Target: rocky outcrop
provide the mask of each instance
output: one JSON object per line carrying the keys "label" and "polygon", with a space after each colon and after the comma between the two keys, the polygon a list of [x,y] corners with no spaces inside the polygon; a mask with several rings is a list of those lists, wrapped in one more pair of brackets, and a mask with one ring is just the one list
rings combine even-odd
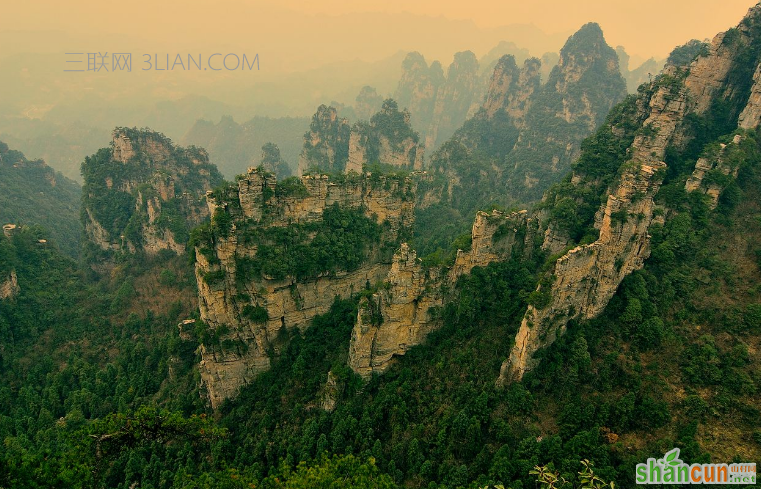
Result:
{"label": "rocky outcrop", "polygon": [[440,307],[453,298],[454,285],[460,277],[469,273],[476,267],[483,267],[493,262],[510,258],[513,250],[526,250],[533,237],[534,226],[526,211],[507,214],[495,210],[490,213],[480,212],[476,215],[471,234],[471,246],[469,250],[459,250],[454,264],[445,273],[438,267],[424,267],[412,249],[406,243],[396,252],[389,272],[383,283],[373,295],[362,299],[350,344],[348,364],[353,370],[365,379],[371,377],[373,373],[382,373],[391,365],[395,357],[405,354],[408,349],[423,342],[428,334],[442,325],[439,316]]}
{"label": "rocky outcrop", "polygon": [[531,106],[531,99],[535,91],[541,87],[541,62],[535,58],[530,58],[525,61],[523,68],[519,70],[512,55],[506,55],[499,60],[494,70],[483,107],[486,117],[491,120],[499,111],[504,111],[513,122],[516,127],[525,127],[525,116]]}
{"label": "rocky outcrop", "polygon": [[17,277],[15,270],[11,270],[10,272],[4,280],[0,280],[0,300],[12,300],[19,294],[20,290]]}
{"label": "rocky outcrop", "polygon": [[[539,200],[545,191],[564,176],[579,153],[582,141],[601,125],[610,109],[626,96],[626,84],[621,76],[615,51],[606,44],[602,31],[597,24],[587,24],[569,39],[561,51],[558,64],[553,68],[545,85],[541,84],[542,64],[537,58],[528,58],[520,71],[510,55],[503,57],[496,66],[482,108],[457,131],[451,140],[431,157],[431,170],[445,174],[453,201],[474,202],[473,195],[482,194],[481,200],[510,205]],[[459,208],[461,215],[473,212],[473,208]],[[461,149],[452,152],[460,143]]]}
{"label": "rocky outcrop", "polygon": [[432,62],[430,66],[419,52],[410,52],[405,58],[402,64],[402,74],[393,98],[398,102],[400,106],[407,109],[411,114],[411,122],[414,128],[421,133],[425,133],[431,125],[438,90],[446,80],[442,66],[438,61]]}
{"label": "rocky outcrop", "polygon": [[364,86],[360,91],[355,100],[355,104],[354,109],[356,116],[359,120],[368,120],[377,112],[381,109],[384,99],[379,95],[374,87]]}
{"label": "rocky outcrop", "polygon": [[753,84],[747,105],[745,107],[739,118],[739,127],[746,129],[757,127],[761,122],[761,63],[759,63],[756,68],[753,78]]}
{"label": "rocky outcrop", "polygon": [[348,157],[348,147],[351,129],[348,119],[340,118],[335,108],[321,105],[313,116],[309,131],[304,135],[304,145],[299,158],[298,169],[300,176],[312,168],[318,168],[324,171],[341,172],[345,170]]}
{"label": "rocky outcrop", "polygon": [[470,51],[455,53],[453,62],[448,68],[446,80],[437,91],[432,116],[431,124],[426,131],[426,148],[433,148],[440,145],[452,136],[455,132],[469,116],[474,114],[482,102],[484,91],[479,74],[479,64],[474,54]]}
{"label": "rocky outcrop", "polygon": [[715,208],[718,204],[720,195],[730,181],[737,177],[741,160],[733,156],[741,151],[739,147],[743,139],[738,133],[729,144],[720,143],[719,148],[698,159],[692,174],[685,184],[685,188],[688,192],[699,191],[705,194],[710,198],[711,208]]}
{"label": "rocky outcrop", "polygon": [[87,241],[98,249],[116,252],[133,252],[141,250],[153,255],[162,250],[171,250],[179,254],[184,253],[190,229],[209,217],[208,209],[203,200],[206,191],[219,184],[222,180],[215,166],[209,163],[206,151],[196,148],[181,148],[173,145],[169,139],[158,133],[147,130],[117,128],[113,133],[111,147],[102,149],[83,163],[84,186],[83,213],[83,224]]}
{"label": "rocky outcrop", "polygon": [[[202,238],[195,242],[197,276],[201,317],[209,328],[209,339],[202,347],[201,375],[212,405],[216,408],[224,399],[234,396],[237,390],[269,367],[270,357],[278,352],[290,330],[307,328],[315,316],[327,312],[336,297],[346,298],[385,278],[391,266],[390,257],[384,258],[383,248],[412,225],[415,183],[411,178],[395,178],[378,175],[351,175],[335,182],[326,176],[307,176],[278,183],[273,175],[253,168],[233,186],[223,192],[209,193],[208,204],[214,219]],[[317,248],[331,246],[317,237],[326,212],[338,209],[355,211],[376,223],[381,232],[378,242],[369,243],[356,267],[327,269],[317,267],[311,272],[297,272],[303,264],[289,264],[286,254],[301,246]],[[289,267],[279,275],[277,269],[256,269],[267,260]],[[283,233],[295,233],[288,241],[276,240]]]}
{"label": "rocky outcrop", "polygon": [[[419,143],[419,135],[412,129],[408,110],[400,111],[396,102],[392,98],[383,102],[381,109],[370,118],[369,122],[360,121],[353,125],[347,138],[327,138],[314,131],[308,134],[303,155],[313,155],[303,159],[300,165],[303,173],[309,167],[331,172],[362,173],[365,165],[376,163],[392,166],[402,169],[421,170],[423,166],[424,150],[423,145]],[[321,114],[322,106],[315,117]],[[337,131],[343,131],[343,125]],[[329,133],[334,129],[326,129]]]}
{"label": "rocky outcrop", "polygon": [[[743,81],[728,76],[739,54],[750,45],[751,26],[758,25],[761,20],[761,5],[753,8],[728,41],[723,33],[717,36],[709,47],[707,55],[696,58],[687,70],[674,66],[667,67],[664,73],[639,95],[633,120],[641,120],[641,130],[637,132],[627,152],[628,157],[622,164],[619,177],[606,193],[606,200],[595,216],[594,227],[599,230],[599,239],[590,244],[576,247],[561,256],[536,290],[540,299],[528,307],[508,359],[502,365],[498,385],[519,379],[535,366],[534,352],[550,344],[564,331],[570,318],[593,318],[603,310],[625,276],[642,267],[650,252],[648,229],[652,223],[662,221],[662,213],[655,213],[654,195],[658,192],[666,167],[664,160],[667,146],[682,147],[690,137],[685,119],[688,114],[703,116],[719,97],[733,102]],[[699,162],[687,188],[700,189],[706,168],[715,164],[704,159]],[[587,185],[593,178],[578,174],[570,180],[575,185]],[[623,133],[620,128],[612,127],[613,134]],[[545,241],[555,239],[548,235]]]}
{"label": "rocky outcrop", "polygon": [[[521,129],[515,145],[507,158],[506,167],[515,167],[509,179],[508,187],[527,196],[539,197],[545,188],[565,174],[573,160],[578,157],[582,140],[602,124],[609,110],[626,95],[626,85],[620,73],[617,56],[614,50],[606,44],[602,31],[597,24],[592,23],[584,26],[567,41],[560,53],[559,61],[550,74],[547,83],[539,90],[535,90],[524,125],[517,124]],[[534,190],[521,190],[527,187]]]}

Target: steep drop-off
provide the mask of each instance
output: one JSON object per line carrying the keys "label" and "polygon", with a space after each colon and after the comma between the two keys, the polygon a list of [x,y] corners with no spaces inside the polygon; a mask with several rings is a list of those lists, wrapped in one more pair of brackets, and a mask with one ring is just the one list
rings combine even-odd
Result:
{"label": "steep drop-off", "polygon": [[282,345],[281,335],[294,328],[307,329],[313,317],[327,312],[336,297],[347,298],[384,279],[389,271],[393,253],[401,239],[409,235],[413,217],[415,184],[410,177],[353,174],[337,180],[323,175],[310,175],[277,182],[273,175],[253,168],[235,184],[207,194],[212,223],[194,231],[196,270],[199,287],[201,317],[210,329],[202,348],[202,378],[213,406],[236,394],[238,389],[270,366],[270,359]]}

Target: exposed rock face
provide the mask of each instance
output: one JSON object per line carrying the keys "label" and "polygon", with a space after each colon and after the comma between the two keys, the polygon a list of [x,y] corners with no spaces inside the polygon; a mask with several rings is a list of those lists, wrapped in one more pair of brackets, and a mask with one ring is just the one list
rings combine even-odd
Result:
{"label": "exposed rock face", "polygon": [[606,44],[602,31],[597,24],[587,24],[569,39],[561,51],[559,61],[550,74],[547,83],[539,90],[535,90],[524,124],[516,124],[521,130],[514,147],[507,157],[506,166],[515,168],[509,177],[508,188],[529,197],[538,198],[549,184],[553,183],[566,173],[571,163],[579,154],[581,141],[601,125],[610,109],[626,96],[626,85],[620,73],[617,56],[614,50]]}
{"label": "exposed rock face", "polygon": [[402,75],[393,98],[398,102],[400,106],[408,109],[411,114],[411,123],[417,131],[424,133],[431,125],[436,98],[439,88],[446,80],[441,64],[435,60],[429,67],[423,56],[417,52],[412,52],[407,55],[402,64]]}
{"label": "exposed rock face", "polygon": [[7,277],[2,281],[0,281],[0,300],[10,300],[15,298],[19,294],[20,290],[18,283],[17,276],[15,270],[11,270]]}
{"label": "exposed rock face", "polygon": [[146,130],[118,128],[114,131],[111,147],[102,149],[83,163],[84,186],[83,219],[86,239],[98,249],[121,252],[134,252],[141,249],[152,255],[162,250],[171,250],[179,254],[184,253],[189,231],[208,217],[208,209],[203,200],[206,191],[220,183],[222,179],[215,167],[209,163],[206,151],[195,148],[182,148],[174,146],[169,139],[158,133]]}
{"label": "exposed rock face", "polygon": [[[737,134],[729,145],[721,144],[719,150],[698,159],[693,173],[684,186],[688,192],[699,191],[709,196],[711,200],[711,208],[716,208],[720,195],[726,186],[727,182],[737,177],[740,161],[732,158],[732,153],[738,150],[743,138]],[[717,178],[717,174],[732,178]]]}
{"label": "exposed rock face", "polygon": [[[309,327],[312,317],[327,312],[336,297],[348,297],[385,278],[390,267],[390,257],[386,258],[380,253],[382,244],[395,241],[401,232],[412,225],[414,205],[414,182],[410,179],[396,179],[380,176],[350,176],[339,184],[324,176],[302,176],[297,188],[281,188],[272,175],[256,170],[252,170],[224,195],[209,194],[208,201],[215,223],[207,240],[196,244],[196,274],[198,279],[201,317],[219,339],[219,344],[204,344],[202,350],[201,375],[213,407],[236,394],[237,390],[269,367],[270,356],[280,350],[284,331]],[[246,267],[260,259],[261,248],[273,249],[267,236],[300,225],[320,224],[327,209],[332,209],[335,203],[343,209],[355,209],[367,217],[384,224],[381,242],[371,245],[357,268],[349,271],[339,270],[301,278],[289,275],[278,277],[250,272]],[[226,232],[212,230],[222,222],[230,222]],[[275,248],[274,253],[288,253],[286,249]]]}
{"label": "exposed rock face", "polygon": [[757,127],[761,122],[761,62],[757,67],[753,79],[753,84],[748,102],[740,116],[739,121],[739,127],[746,129]]}
{"label": "exposed rock face", "polygon": [[348,147],[351,129],[348,120],[339,117],[335,108],[321,105],[313,116],[309,131],[305,134],[304,145],[299,160],[298,168],[300,176],[304,174],[312,167],[316,167],[325,171],[338,172],[344,171],[348,157]]}
{"label": "exposed rock face", "polygon": [[484,90],[482,86],[478,71],[479,64],[474,54],[470,51],[455,53],[453,63],[449,66],[445,83],[440,86],[437,92],[430,126],[426,132],[426,148],[432,148],[441,144],[452,136],[455,132],[469,116],[475,113],[482,101]]}
{"label": "exposed rock face", "polygon": [[412,126],[423,135],[426,150],[431,151],[451,137],[462,124],[479,109],[490,79],[479,74],[479,62],[471,51],[456,53],[445,77],[441,64],[435,60],[429,67],[423,56],[418,52],[409,53],[403,62],[402,69],[403,73],[394,96],[400,106],[410,110]]}
{"label": "exposed rock face", "polygon": [[[419,142],[419,135],[411,128],[409,111],[399,111],[397,103],[391,99],[384,101],[380,110],[370,118],[369,122],[358,121],[351,129],[347,139],[322,137],[316,132],[309,133],[305,142],[303,155],[313,155],[302,159],[302,174],[309,166],[332,172],[362,173],[365,165],[373,163],[379,163],[404,169],[417,170],[423,169],[424,147]],[[346,157],[336,158],[335,155],[345,155]],[[339,133],[343,130],[343,126],[339,126]],[[315,117],[320,115],[321,107]],[[328,134],[333,129],[327,129]],[[314,154],[324,155],[319,157]]]}
{"label": "exposed rock face", "polygon": [[443,292],[442,285],[447,285],[446,290],[452,290],[458,278],[471,272],[474,267],[483,267],[492,262],[508,259],[515,248],[526,249],[525,244],[534,238],[531,233],[521,234],[518,229],[533,229],[526,212],[506,214],[495,210],[491,213],[479,212],[473,224],[471,248],[467,251],[459,250],[454,265],[443,275],[439,268],[425,268],[417,258],[415,251],[404,243],[394,256],[393,262],[383,285],[372,297],[364,298],[360,304],[357,321],[352,333],[348,361],[351,368],[365,379],[371,377],[373,373],[382,373],[390,366],[396,356],[404,355],[408,349],[423,342],[428,334],[442,325],[437,312],[452,296]]}
{"label": "exposed rock face", "polygon": [[[482,107],[431,159],[431,170],[444,174],[449,182],[451,200],[455,202],[474,202],[473,195],[482,194],[479,200],[506,204],[523,203],[539,200],[546,189],[566,174],[572,162],[579,154],[582,141],[600,125],[611,108],[626,96],[626,85],[620,74],[616,52],[606,44],[602,31],[596,24],[587,24],[569,39],[561,51],[558,64],[553,68],[546,85],[541,85],[542,64],[537,58],[528,58],[520,71],[510,55],[503,57],[496,66]],[[458,208],[461,214],[473,212],[473,208]]]}
{"label": "exposed rock face", "polygon": [[525,116],[531,105],[531,99],[535,91],[541,87],[541,62],[535,58],[530,58],[525,61],[523,68],[519,70],[512,55],[506,55],[499,60],[495,68],[487,93],[483,108],[488,119],[492,119],[499,111],[504,111],[518,128],[525,126]]}
{"label": "exposed rock face", "polygon": [[[520,379],[535,366],[534,352],[552,343],[556,337],[564,332],[570,318],[592,318],[602,311],[625,276],[642,267],[650,252],[648,229],[651,224],[662,220],[655,212],[653,198],[659,189],[666,165],[664,158],[667,146],[682,146],[687,138],[685,120],[687,114],[703,115],[718,97],[736,101],[737,87],[734,83],[744,83],[728,77],[738,55],[751,44],[749,37],[751,26],[761,21],[761,6],[753,8],[734,34],[731,42],[725,42],[725,34],[717,36],[709,48],[707,56],[698,57],[685,72],[674,66],[667,67],[664,74],[641,93],[637,101],[634,121],[642,121],[640,126],[649,130],[638,132],[627,152],[629,158],[623,164],[621,177],[608,189],[606,202],[595,216],[595,226],[599,231],[599,239],[592,244],[575,247],[557,260],[551,273],[538,289],[539,293],[548,294],[548,300],[539,307],[529,306],[516,337],[510,356],[503,364],[498,384]],[[700,189],[707,168],[716,166],[725,175],[731,174],[731,168],[722,168],[722,156],[727,148],[722,148],[714,163],[704,159],[697,163],[695,172],[687,185],[689,189]],[[593,178],[575,174],[571,182],[576,185],[587,185]],[[555,239],[549,232],[544,241]],[[619,132],[619,128],[613,127],[613,134]]]}

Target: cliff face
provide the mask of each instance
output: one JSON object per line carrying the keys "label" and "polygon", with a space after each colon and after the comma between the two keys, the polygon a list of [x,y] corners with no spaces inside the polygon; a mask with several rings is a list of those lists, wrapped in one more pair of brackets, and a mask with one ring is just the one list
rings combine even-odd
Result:
{"label": "cliff face", "polygon": [[722,143],[697,161],[693,172],[686,182],[685,188],[688,192],[699,191],[709,196],[711,209],[718,205],[720,195],[730,181],[737,177],[741,156],[741,146],[744,139],[738,133],[729,144]]}
{"label": "cliff face", "polygon": [[0,300],[12,300],[19,294],[20,290],[17,277],[15,270],[11,270],[7,276],[4,280],[0,280]]}
{"label": "cliff face", "polygon": [[395,253],[391,267],[383,283],[375,294],[361,300],[357,320],[351,336],[348,365],[357,373],[367,380],[374,373],[383,373],[391,364],[396,356],[404,355],[408,349],[423,342],[428,334],[442,325],[438,313],[446,302],[453,299],[455,285],[460,277],[469,273],[476,267],[483,267],[492,262],[508,259],[514,250],[527,250],[533,238],[533,232],[524,232],[536,228],[525,212],[505,214],[495,210],[491,213],[478,212],[471,231],[472,242],[469,250],[459,250],[454,265],[444,272],[437,268],[425,268],[412,250],[406,243]]}
{"label": "cliff face", "polygon": [[487,92],[486,99],[483,106],[486,118],[492,119],[501,111],[505,112],[510,119],[514,122],[515,126],[520,128],[525,126],[525,116],[531,105],[531,99],[534,94],[541,86],[541,61],[535,58],[529,58],[524,63],[523,68],[519,70],[513,57],[509,55],[500,58],[495,68]]}
{"label": "cliff face", "polygon": [[506,159],[505,166],[511,169],[506,176],[508,189],[525,200],[538,199],[549,185],[559,180],[568,170],[572,161],[578,157],[582,140],[601,125],[610,109],[626,96],[626,85],[619,71],[618,59],[614,50],[606,44],[602,31],[597,24],[587,24],[569,39],[561,50],[558,64],[553,68],[545,85],[534,91],[530,106],[525,115],[525,122],[516,125],[521,129],[518,138]]}
{"label": "cliff face", "polygon": [[307,176],[278,183],[272,175],[251,169],[235,186],[208,196],[209,208],[214,217],[211,226],[198,232],[200,237],[194,240],[201,315],[210,333],[202,348],[201,375],[213,407],[217,406],[255,376],[269,367],[270,357],[279,351],[287,330],[309,327],[312,317],[327,312],[336,297],[348,297],[385,278],[391,264],[389,249],[412,224],[414,203],[414,184],[412,180],[378,176],[350,176],[336,183],[325,176]]}
{"label": "cliff face", "polygon": [[[545,299],[528,307],[509,356],[502,367],[499,384],[519,379],[537,363],[533,357],[536,351],[552,343],[557,336],[563,333],[569,320],[576,317],[592,318],[602,311],[625,276],[642,267],[650,252],[649,225],[662,221],[663,212],[655,212],[654,198],[666,173],[666,152],[669,147],[682,148],[694,137],[687,116],[714,118],[712,108],[719,101],[729,104],[735,127],[744,120],[738,115],[753,112],[747,107],[753,103],[751,84],[752,70],[747,70],[748,54],[754,51],[753,66],[758,62],[758,53],[751,47],[761,40],[752,38],[761,20],[761,5],[752,9],[738,28],[715,38],[704,56],[699,56],[685,69],[669,65],[661,76],[643,90],[630,107],[629,115],[601,130],[625,141],[627,132],[633,138],[621,161],[620,174],[605,191],[605,202],[594,216],[594,228],[599,231],[599,238],[591,244],[575,247],[561,256],[536,291]],[[686,183],[688,191],[700,189],[712,196],[719,191],[705,182],[703,176],[710,170],[731,178],[733,167],[725,163],[732,147],[742,143],[737,137],[733,142],[698,160],[693,175]],[[575,188],[594,187],[597,178],[590,167],[578,167],[570,181]],[[544,243],[568,243],[568,238],[549,227]]]}
{"label": "cliff face", "polygon": [[436,98],[439,88],[446,80],[441,64],[435,60],[429,67],[423,56],[417,52],[412,52],[407,55],[402,64],[402,75],[393,98],[403,107],[409,110],[411,114],[411,123],[416,130],[423,133],[430,127],[432,120]]}
{"label": "cliff face", "polygon": [[91,246],[105,251],[134,252],[141,249],[152,255],[164,249],[184,253],[189,231],[208,217],[208,210],[203,199],[205,192],[221,182],[221,175],[209,161],[205,151],[197,148],[181,148],[173,145],[169,139],[160,134],[146,130],[116,128],[110,148],[104,148],[85,160],[82,173],[85,179],[82,216],[86,239]]}
{"label": "cliff face", "polygon": [[412,126],[423,135],[426,149],[430,151],[439,146],[453,135],[455,130],[477,111],[483,99],[489,79],[480,75],[478,60],[471,51],[456,53],[445,77],[441,64],[435,60],[429,67],[423,56],[418,52],[409,53],[402,64],[402,76],[394,95],[400,106],[410,111]]}
{"label": "cliff face", "polygon": [[[350,129],[347,137],[343,135],[344,129],[348,127],[348,123],[344,118],[337,122],[326,122],[321,130],[308,132],[304,145],[300,167],[302,174],[310,168],[318,168],[325,171],[362,174],[364,165],[379,163],[403,169],[419,170],[423,167],[424,148],[419,142],[419,136],[411,127],[410,112],[400,111],[396,102],[392,98],[383,102],[381,109],[370,118],[369,122],[358,121]],[[314,118],[325,119],[328,112],[333,118],[336,109],[321,106]],[[342,137],[330,137],[335,132]]]}
{"label": "cliff face", "polygon": [[437,90],[430,127],[426,130],[426,148],[432,148],[438,146],[451,137],[455,130],[459,128],[469,115],[473,115],[482,102],[484,92],[479,73],[479,64],[475,55],[469,51],[456,53],[453,61],[448,70],[446,80]]}

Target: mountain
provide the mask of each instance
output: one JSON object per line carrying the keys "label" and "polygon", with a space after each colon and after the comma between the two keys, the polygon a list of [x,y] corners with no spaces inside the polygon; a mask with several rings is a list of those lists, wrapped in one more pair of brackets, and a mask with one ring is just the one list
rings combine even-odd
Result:
{"label": "mountain", "polygon": [[[448,227],[449,231],[439,236],[426,232],[417,239],[418,250],[424,255],[446,246],[446,242],[467,229],[467,223],[476,211],[488,205],[511,206],[537,201],[548,188],[566,174],[572,161],[579,155],[582,141],[602,123],[608,111],[626,95],[625,82],[621,76],[615,51],[606,44],[601,29],[595,24],[587,24],[569,39],[561,51],[559,61],[542,85],[542,61],[529,57],[520,69],[509,54],[500,59],[495,68],[482,106],[446,143],[431,156],[429,167],[436,181],[421,196],[418,225],[423,229]],[[444,214],[446,222],[439,222]]]}
{"label": "mountain", "polygon": [[170,250],[178,254],[184,253],[190,229],[210,217],[204,201],[205,193],[222,182],[222,178],[215,166],[211,164],[205,151],[196,147],[183,148],[176,146],[162,134],[148,130],[115,128],[110,146],[85,159],[81,169],[84,179],[81,217],[85,235],[85,248],[90,262],[95,263],[101,258],[114,254],[143,251],[152,256],[163,250]]}
{"label": "mountain", "polygon": [[[636,487],[636,466],[665,453],[691,464],[751,461],[760,458],[761,338],[761,2],[736,26],[705,44],[675,48],[664,71],[615,104],[625,90],[615,51],[606,45],[598,26],[588,25],[570,39],[544,85],[540,60],[528,58],[520,68],[509,54],[497,62],[483,106],[434,156],[435,171],[411,172],[380,164],[345,173],[354,129],[366,127],[368,136],[412,136],[411,115],[388,99],[369,121],[351,127],[332,107],[320,106],[305,141],[305,155],[330,163],[330,175],[319,172],[279,180],[268,168],[252,168],[233,182],[224,182],[199,148],[180,148],[153,131],[117,128],[112,144],[84,162],[83,226],[90,240],[95,224],[113,227],[119,249],[78,264],[47,243],[49,236],[37,226],[4,229],[0,245],[0,487],[162,487],[182,489],[202,487],[308,487],[459,488],[557,486]],[[541,199],[521,210],[478,207],[507,193],[503,177],[524,178],[531,166],[507,165],[517,146],[543,156],[567,152],[578,154],[557,177],[550,172]],[[163,229],[150,216],[176,208],[186,228],[194,223],[184,257],[160,246],[138,251]],[[432,254],[419,247],[445,235],[466,217],[470,228]],[[187,190],[197,208],[173,204],[168,188]],[[108,275],[91,273],[92,259],[117,262]],[[282,162],[268,145],[265,161]],[[588,132],[576,150],[567,146]]]}
{"label": "mountain", "polygon": [[3,225],[10,224],[28,226],[39,226],[49,230],[52,240],[67,254],[72,257],[77,256],[79,251],[80,228],[79,223],[80,186],[49,167],[42,160],[30,161],[21,152],[9,149],[5,143],[0,142],[0,221]]}
{"label": "mountain", "polygon": [[422,55],[416,52],[409,53],[402,64],[402,75],[394,95],[400,106],[410,111],[412,124],[415,129],[425,135],[425,146],[430,149],[436,147],[451,136],[454,132],[479,105],[483,96],[484,86],[479,71],[479,63],[475,55],[470,50],[455,54],[445,77],[441,64],[436,60],[429,66]]}
{"label": "mountain", "polygon": [[381,109],[370,118],[369,122],[360,121],[351,126],[348,120],[339,116],[335,108],[321,105],[313,117],[309,132],[304,135],[304,145],[299,160],[299,174],[304,174],[315,169],[335,173],[351,172],[362,173],[364,166],[378,164],[404,170],[419,170],[423,168],[424,148],[419,135],[412,129],[410,113],[406,110],[399,110],[398,104],[393,99],[388,99],[382,103]]}
{"label": "mountain", "polygon": [[267,143],[276,144],[280,150],[282,157],[292,170],[296,169],[304,131],[308,128],[309,121],[305,118],[279,118],[255,117],[245,123],[239,124],[232,117],[224,116],[216,124],[206,120],[198,120],[182,139],[182,144],[205,148],[209,153],[211,160],[217,162],[220,171],[228,178],[243,173],[250,167],[258,167],[262,162],[260,157],[262,146]]}

